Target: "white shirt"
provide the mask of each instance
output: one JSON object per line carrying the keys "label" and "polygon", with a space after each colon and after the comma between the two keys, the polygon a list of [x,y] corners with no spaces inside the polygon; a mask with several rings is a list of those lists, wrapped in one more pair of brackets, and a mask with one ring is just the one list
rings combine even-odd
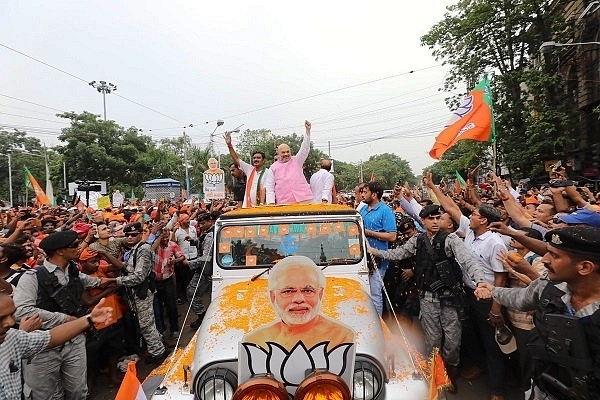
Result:
{"label": "white shirt", "polygon": [[[489,284],[494,284],[494,272],[507,272],[504,268],[502,262],[497,259],[497,255],[502,251],[506,251],[506,247],[501,237],[496,233],[488,231],[477,237],[472,229],[469,228],[469,220],[466,216],[462,215],[460,221],[460,225],[458,231],[464,234],[465,238],[464,242],[466,247],[471,251],[474,258],[482,264],[485,279]],[[465,280],[465,284],[472,289],[476,287],[474,282]]]}
{"label": "white shirt", "polygon": [[328,203],[332,203],[332,190],[334,183],[334,175],[325,169],[321,168],[321,169],[312,175],[310,179],[310,187],[313,194],[313,199],[315,203],[320,203],[324,200],[327,200]]}
{"label": "white shirt", "polygon": [[[184,254],[187,260],[192,260],[198,257],[198,252],[197,245],[190,245],[190,241],[195,241],[197,244],[198,238],[196,228],[189,226],[187,231],[180,226],[175,232],[175,242],[177,243]],[[185,240],[185,238],[189,236],[190,240]]]}
{"label": "white shirt", "polygon": [[[254,175],[253,181],[251,184],[249,196],[251,201],[251,206],[257,206],[256,205],[258,180],[262,171],[260,172],[256,171]],[[263,166],[264,172],[260,182],[260,188],[265,188],[268,186],[266,184],[273,181],[273,174],[271,170]],[[248,180],[254,168],[254,166],[247,163],[240,159],[240,168],[245,174]],[[275,203],[274,192],[270,194],[267,190],[267,197],[265,200],[266,204],[271,204]],[[244,208],[251,207],[247,203],[247,197],[244,192],[244,199],[242,207]]]}

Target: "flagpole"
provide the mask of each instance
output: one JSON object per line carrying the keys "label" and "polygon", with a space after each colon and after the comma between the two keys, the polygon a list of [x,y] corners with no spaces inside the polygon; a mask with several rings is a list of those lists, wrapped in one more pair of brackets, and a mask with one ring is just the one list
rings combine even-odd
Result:
{"label": "flagpole", "polygon": [[497,174],[497,142],[495,141],[492,143],[493,167],[494,174]]}

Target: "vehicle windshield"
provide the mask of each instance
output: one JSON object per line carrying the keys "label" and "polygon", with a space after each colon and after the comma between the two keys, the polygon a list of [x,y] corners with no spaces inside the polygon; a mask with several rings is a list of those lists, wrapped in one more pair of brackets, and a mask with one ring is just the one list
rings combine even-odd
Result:
{"label": "vehicle windshield", "polygon": [[224,268],[257,267],[268,267],[284,257],[291,255],[301,255],[309,257],[318,265],[355,264],[363,258],[360,227],[356,221],[333,221],[331,222],[304,222],[288,224],[277,223],[267,224],[228,225],[219,230],[217,234],[217,263]]}

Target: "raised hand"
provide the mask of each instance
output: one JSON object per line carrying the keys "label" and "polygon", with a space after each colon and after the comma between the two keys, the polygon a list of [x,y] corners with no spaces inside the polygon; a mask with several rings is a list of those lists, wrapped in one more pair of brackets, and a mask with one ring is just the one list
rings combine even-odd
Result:
{"label": "raised hand", "polygon": [[309,135],[310,135],[311,130],[311,126],[312,126],[310,122],[307,120],[305,120],[304,126],[305,124],[306,134]]}
{"label": "raised hand", "polygon": [[226,132],[225,132],[223,136],[228,147],[229,146],[230,146],[232,142],[231,135],[232,134],[228,131]]}
{"label": "raised hand", "polygon": [[105,299],[106,298],[102,298],[99,303],[95,306],[90,315],[94,323],[104,324],[108,323],[112,320],[113,316],[113,311],[112,307],[104,307]]}
{"label": "raised hand", "polygon": [[432,173],[430,169],[424,176],[423,178],[423,182],[425,183],[428,188],[432,189],[436,186],[435,185],[433,182]]}

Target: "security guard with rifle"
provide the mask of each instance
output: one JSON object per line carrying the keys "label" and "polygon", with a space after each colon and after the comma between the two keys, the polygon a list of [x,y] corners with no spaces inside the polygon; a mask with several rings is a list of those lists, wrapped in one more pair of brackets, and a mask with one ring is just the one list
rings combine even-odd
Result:
{"label": "security guard with rifle", "polygon": [[[85,287],[96,287],[107,283],[105,279],[91,277],[80,272],[75,261],[81,252],[78,234],[71,230],[52,233],[40,242],[39,246],[47,255],[42,267],[28,271],[22,276],[14,293],[14,301],[16,308],[15,316],[19,319],[39,315],[42,321],[42,329],[47,330],[89,314],[90,310],[82,305],[81,296]],[[88,395],[86,365],[86,335],[79,334],[63,345],[43,351],[24,364],[24,377],[25,383],[23,392],[25,399],[52,399],[85,400]]]}
{"label": "security guard with rifle", "polygon": [[127,262],[121,264],[125,275],[115,278],[108,278],[108,282],[113,282],[126,289],[126,297],[131,310],[137,318],[139,325],[140,332],[147,345],[147,350],[150,356],[145,359],[146,364],[153,364],[162,362],[168,354],[155,324],[153,306],[155,275],[153,268],[156,256],[150,245],[142,239],[143,229],[141,223],[137,222],[125,226],[123,230],[128,245],[131,249]]}
{"label": "security guard with rifle", "polygon": [[419,214],[426,231],[410,238],[406,243],[391,250],[383,251],[369,248],[370,253],[388,260],[400,260],[415,256],[416,262],[414,277],[419,291],[420,303],[420,318],[425,338],[427,352],[431,353],[434,348],[439,348],[452,384],[448,391],[452,393],[457,393],[456,379],[459,375],[458,370],[462,328],[460,321],[464,312],[464,294],[461,284],[462,270],[479,285],[485,281],[481,265],[476,261],[458,236],[440,230],[441,211],[439,205],[426,205]]}
{"label": "security guard with rifle", "polygon": [[536,311],[534,318],[535,327],[530,334],[528,344],[534,363],[533,369],[525,378],[533,380],[531,394],[526,399],[571,400],[594,400],[600,397],[600,229],[589,226],[569,226],[548,231],[545,236],[547,251],[542,260],[548,271],[547,275],[536,279],[527,288],[500,288],[487,283],[474,292],[479,299],[493,299],[504,306],[525,311]]}

